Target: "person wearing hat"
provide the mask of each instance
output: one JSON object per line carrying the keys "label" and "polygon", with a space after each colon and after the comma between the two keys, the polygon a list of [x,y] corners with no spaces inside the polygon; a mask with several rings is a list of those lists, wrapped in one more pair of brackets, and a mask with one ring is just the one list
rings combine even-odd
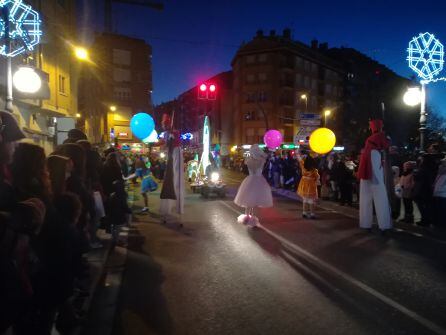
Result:
{"label": "person wearing hat", "polygon": [[392,228],[391,210],[384,180],[384,169],[381,151],[386,150],[390,145],[389,141],[382,130],[383,126],[383,120],[376,119],[369,122],[372,135],[368,137],[361,155],[358,173],[358,179],[360,179],[360,228],[371,230],[373,219],[373,204],[375,208],[378,224],[382,232]]}
{"label": "person wearing hat", "polygon": [[250,147],[249,156],[245,161],[249,171],[249,176],[244,179],[238,190],[234,203],[240,207],[245,208],[245,214],[238,216],[238,222],[253,227],[257,226],[259,222],[258,218],[254,214],[254,209],[257,207],[273,207],[273,202],[271,188],[263,176],[263,169],[267,156],[259,147],[256,143]]}

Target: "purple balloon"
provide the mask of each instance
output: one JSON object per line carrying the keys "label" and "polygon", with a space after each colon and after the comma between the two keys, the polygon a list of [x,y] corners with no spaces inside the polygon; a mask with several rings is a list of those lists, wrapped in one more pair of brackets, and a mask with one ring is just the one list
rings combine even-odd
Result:
{"label": "purple balloon", "polygon": [[281,133],[277,130],[269,130],[265,133],[264,138],[264,142],[269,149],[275,149],[281,145],[283,141],[283,137]]}

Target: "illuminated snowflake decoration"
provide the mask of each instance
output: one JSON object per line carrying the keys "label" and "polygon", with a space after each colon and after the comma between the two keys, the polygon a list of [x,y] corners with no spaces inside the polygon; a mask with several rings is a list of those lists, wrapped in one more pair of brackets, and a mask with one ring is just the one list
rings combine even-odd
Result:
{"label": "illuminated snowflake decoration", "polygon": [[4,21],[3,14],[0,18],[0,54],[9,57],[14,57],[27,51],[32,51],[37,44],[39,44],[42,34],[41,27],[41,23],[38,12],[32,9],[32,7],[24,4],[22,0],[0,0],[0,10],[3,12],[6,7],[9,11],[10,30],[9,35],[11,42],[11,47],[8,53],[6,52],[5,35],[6,22]]}
{"label": "illuminated snowflake decoration", "polygon": [[408,49],[408,56],[407,58],[410,68],[416,72],[419,77],[428,82],[434,80],[434,76],[438,75],[442,71],[444,63],[444,48],[440,41],[432,34],[425,32],[427,33],[421,33],[410,41]]}

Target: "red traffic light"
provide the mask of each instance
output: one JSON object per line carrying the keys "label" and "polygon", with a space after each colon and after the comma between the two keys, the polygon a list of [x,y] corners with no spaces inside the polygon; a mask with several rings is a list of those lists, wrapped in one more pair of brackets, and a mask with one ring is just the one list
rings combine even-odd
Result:
{"label": "red traffic light", "polygon": [[209,88],[210,92],[215,92],[216,90],[216,86],[213,84],[211,84]]}
{"label": "red traffic light", "polygon": [[[207,85],[205,84],[201,84],[200,87],[200,91],[204,92],[205,91],[207,90]],[[211,86],[213,86],[212,84]],[[214,88],[215,90],[215,87]]]}

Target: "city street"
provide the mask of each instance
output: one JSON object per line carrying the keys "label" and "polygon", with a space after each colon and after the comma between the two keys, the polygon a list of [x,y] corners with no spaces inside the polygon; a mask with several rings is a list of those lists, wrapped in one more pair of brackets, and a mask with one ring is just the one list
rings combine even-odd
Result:
{"label": "city street", "polygon": [[[319,210],[319,219],[314,221],[301,218],[301,204],[284,198],[275,198],[275,207],[261,211],[261,228],[250,229],[237,223],[236,218],[242,210],[231,203],[238,183],[244,176],[227,172],[225,177],[230,183],[230,193],[224,201],[217,199],[204,200],[197,194],[188,193],[182,229],[175,222],[161,225],[157,213],[159,191],[150,195],[151,214],[135,215],[129,234],[129,243],[114,321],[113,334],[446,334],[446,277],[444,271],[446,246],[444,242],[397,232],[389,236],[359,231],[355,219],[327,210]],[[140,202],[136,201],[136,211]]]}

